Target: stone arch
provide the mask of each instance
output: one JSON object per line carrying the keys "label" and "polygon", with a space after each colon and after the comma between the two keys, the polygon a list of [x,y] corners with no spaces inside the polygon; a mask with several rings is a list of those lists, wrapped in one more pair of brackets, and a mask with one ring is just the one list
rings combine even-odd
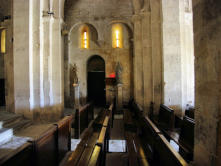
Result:
{"label": "stone arch", "polygon": [[[95,68],[98,72],[98,70],[103,71],[105,71],[105,60],[102,56],[98,55],[94,55],[90,56],[87,60],[87,71],[95,70]],[[89,66],[92,60],[93,61],[95,59],[97,59],[97,62],[98,60],[100,65],[102,61],[103,62],[102,66],[100,66],[98,65],[96,69],[95,66]]]}
{"label": "stone arch", "polygon": [[87,61],[87,100],[90,101],[94,101],[94,104],[97,105],[105,105],[106,101],[106,86],[105,79],[106,75],[105,68],[105,61],[101,56],[97,55],[93,55],[89,57]]}
{"label": "stone arch", "polygon": [[[74,45],[75,48],[82,48],[80,47],[80,43],[79,41],[81,41],[81,32],[82,28],[86,27],[88,28],[89,36],[89,42],[90,47],[94,48],[95,47],[96,47],[98,40],[98,32],[96,28],[91,24],[87,23],[83,23],[79,22],[72,26],[69,32],[68,36],[68,40],[72,42],[69,43],[69,47],[70,45]],[[78,41],[77,40],[73,40],[73,38],[78,39]]]}

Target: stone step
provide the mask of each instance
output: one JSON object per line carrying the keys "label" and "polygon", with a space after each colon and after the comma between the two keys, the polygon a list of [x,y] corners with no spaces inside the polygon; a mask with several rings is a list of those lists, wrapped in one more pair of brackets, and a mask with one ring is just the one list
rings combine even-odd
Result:
{"label": "stone step", "polygon": [[4,127],[8,124],[13,123],[13,122],[18,121],[23,119],[23,116],[21,115],[8,112],[4,111],[0,111],[0,121],[4,122],[3,123],[3,127]]}
{"label": "stone step", "polygon": [[13,132],[16,133],[22,129],[29,127],[31,124],[32,126],[32,121],[24,119],[21,120],[17,121],[16,121],[13,123],[9,123],[6,125],[4,125],[4,127],[11,128],[15,131]]}
{"label": "stone step", "polygon": [[12,139],[13,135],[13,129],[3,128],[1,129],[0,130],[0,145],[2,145],[8,142]]}

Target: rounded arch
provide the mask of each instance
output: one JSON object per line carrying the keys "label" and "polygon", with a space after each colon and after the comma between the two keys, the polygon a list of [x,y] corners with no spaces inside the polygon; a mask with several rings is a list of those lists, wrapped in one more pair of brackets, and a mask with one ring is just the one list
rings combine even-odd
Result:
{"label": "rounded arch", "polygon": [[87,62],[87,100],[89,101],[93,101],[95,105],[100,106],[104,106],[106,103],[106,95],[105,72],[105,61],[101,56],[97,55],[94,55],[90,57]]}
{"label": "rounded arch", "polygon": [[98,40],[98,32],[94,25],[93,25],[89,23],[81,22],[79,22],[75,24],[71,27],[69,31],[69,35],[67,36],[70,36],[73,31],[80,28],[80,27],[87,26],[89,28],[93,35],[93,39],[92,37],[93,40]]}
{"label": "rounded arch", "polygon": [[130,35],[130,37],[133,37],[133,24],[130,22],[122,20],[116,20],[111,22],[110,21],[110,26],[112,26],[114,24],[121,24],[126,27],[126,28],[128,31]]}
{"label": "rounded arch", "polygon": [[98,55],[92,55],[92,56],[88,58],[87,63],[87,72],[92,71],[100,71],[105,72],[105,61],[103,57]]}

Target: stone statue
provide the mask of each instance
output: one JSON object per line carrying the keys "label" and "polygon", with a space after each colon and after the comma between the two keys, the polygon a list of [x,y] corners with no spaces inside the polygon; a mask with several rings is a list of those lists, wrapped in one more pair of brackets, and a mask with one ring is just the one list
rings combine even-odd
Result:
{"label": "stone statue", "polygon": [[116,69],[116,80],[117,84],[122,84],[122,75],[123,69],[120,63],[121,62],[117,62]]}
{"label": "stone statue", "polygon": [[78,85],[79,81],[78,80],[77,71],[77,67],[75,63],[73,69],[72,67],[73,81],[73,86],[74,86]]}

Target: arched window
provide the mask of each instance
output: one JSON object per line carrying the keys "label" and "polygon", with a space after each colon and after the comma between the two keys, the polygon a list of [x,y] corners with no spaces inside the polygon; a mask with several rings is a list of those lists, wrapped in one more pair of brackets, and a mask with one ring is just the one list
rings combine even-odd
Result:
{"label": "arched window", "polygon": [[4,29],[2,30],[1,31],[1,53],[6,53],[6,30]]}
{"label": "arched window", "polygon": [[86,49],[90,48],[89,47],[89,27],[87,26],[83,26],[81,29],[81,48]]}
{"label": "arched window", "polygon": [[122,26],[119,24],[114,24],[112,27],[112,47],[115,48],[123,48],[123,33]]}

